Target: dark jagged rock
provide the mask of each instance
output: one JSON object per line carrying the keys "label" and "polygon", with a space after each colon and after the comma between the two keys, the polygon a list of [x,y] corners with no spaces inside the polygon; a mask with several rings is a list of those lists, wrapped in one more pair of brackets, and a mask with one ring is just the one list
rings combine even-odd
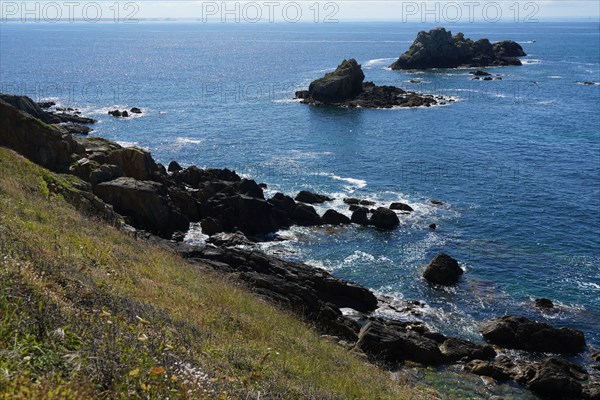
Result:
{"label": "dark jagged rock", "polygon": [[452,36],[451,32],[441,28],[437,28],[428,32],[420,31],[410,49],[389,67],[397,70],[443,68],[522,65],[518,57],[526,55],[522,48],[518,43],[508,40],[492,44],[486,39],[477,40],[465,39],[462,32]]}
{"label": "dark jagged rock", "polygon": [[516,316],[504,316],[489,320],[482,325],[480,330],[485,339],[492,343],[502,347],[540,352],[559,353],[578,353],[582,351],[586,345],[584,336],[582,332],[578,330],[567,328],[555,328],[548,324],[539,322],[532,321],[524,317]]}
{"label": "dark jagged rock", "polygon": [[577,397],[581,396],[582,390],[582,386],[581,381],[587,379],[587,372],[575,364],[561,358],[555,357],[550,357],[543,360],[535,366],[535,371],[532,378],[527,381],[527,387],[534,392],[547,397],[554,398]]}
{"label": "dark jagged rock", "polygon": [[169,172],[181,171],[183,168],[174,160],[169,163],[167,170]]}
{"label": "dark jagged rock", "polygon": [[429,223],[429,227],[432,231],[433,230],[437,229],[437,225],[434,223],[430,224]]}
{"label": "dark jagged rock", "polygon": [[28,114],[48,124],[56,122],[53,119],[51,114],[43,110],[38,104],[28,97],[24,96],[11,95],[7,94],[0,94],[0,99],[11,105],[18,110],[23,111]]}
{"label": "dark jagged rock", "polygon": [[302,103],[316,105],[331,105],[341,107],[383,108],[429,106],[437,104],[436,98],[430,95],[422,95],[391,86],[378,86],[371,82],[363,82],[364,74],[360,66],[353,58],[342,62],[334,72],[328,73],[322,78],[316,80],[311,83],[308,91],[296,91],[296,98],[300,99]]}
{"label": "dark jagged rock", "polygon": [[409,329],[409,325],[401,322],[378,319],[371,319],[359,332],[357,345],[366,353],[393,364],[402,361],[408,360],[413,361],[427,365],[435,365],[444,363],[447,360],[440,350],[437,342],[412,329]]}
{"label": "dark jagged rock", "polygon": [[353,212],[353,213],[351,217],[351,222],[361,225],[367,226],[370,223],[368,215],[368,209],[362,207]]}
{"label": "dark jagged rock", "polygon": [[253,197],[261,199],[264,199],[264,194],[262,189],[254,180],[248,179],[242,179],[239,183],[238,189],[240,193]]}
{"label": "dark jagged rock", "polygon": [[327,196],[314,193],[309,191],[304,190],[299,192],[295,198],[295,200],[305,203],[312,204],[318,204],[334,200]]}
{"label": "dark jagged rock", "polygon": [[74,134],[88,135],[93,129],[85,125],[77,123],[70,122],[65,124],[60,125],[60,127],[64,129],[67,133]]}
{"label": "dark jagged rock", "polygon": [[175,231],[187,231],[189,227],[189,219],[168,201],[166,190],[160,183],[149,181],[142,181],[126,177],[122,177],[108,182],[104,182],[95,186],[94,193],[105,202],[112,205],[118,213],[131,218],[133,226],[154,232],[164,237],[170,237]]}
{"label": "dark jagged rock", "polygon": [[499,381],[503,381],[516,380],[519,375],[524,368],[513,360],[506,356],[498,356],[495,360],[489,361],[475,360],[469,363],[467,369],[472,373],[478,375],[491,377]]}
{"label": "dark jagged rock", "polygon": [[203,233],[210,236],[223,232],[223,228],[218,220],[214,218],[209,217],[204,219],[201,222],[201,228]]}
{"label": "dark jagged rock", "polygon": [[475,76],[481,77],[482,76],[491,76],[491,74],[481,70],[476,70],[478,71],[471,72],[469,73]]}
{"label": "dark jagged rock", "polygon": [[251,246],[255,244],[250,240],[241,232],[235,232],[231,233],[217,233],[212,235],[206,242],[211,243],[219,247],[228,247],[247,246]]}
{"label": "dark jagged rock", "polygon": [[201,213],[203,217],[211,217],[218,220],[225,232],[231,232],[238,230],[249,236],[274,232],[279,229],[272,212],[273,206],[263,199],[253,197],[242,194],[225,195],[227,194],[214,196],[201,204]]}
{"label": "dark jagged rock", "polygon": [[294,210],[290,216],[291,220],[296,224],[302,226],[314,226],[323,224],[321,218],[313,207],[305,204],[297,204]]}
{"label": "dark jagged rock", "polygon": [[380,207],[375,210],[373,210],[369,222],[372,225],[380,229],[392,229],[399,225],[400,222],[398,217],[395,212],[387,208],[383,207]]}
{"label": "dark jagged rock", "polygon": [[335,225],[339,225],[348,224],[352,221],[348,217],[334,210],[331,209],[326,211],[322,217],[322,223],[326,224]]}
{"label": "dark jagged rock", "polygon": [[131,113],[137,114],[141,114],[142,112],[142,110],[140,108],[136,107],[132,107],[130,110]]}
{"label": "dark jagged rock", "polygon": [[411,208],[408,204],[397,202],[395,202],[391,204],[389,208],[392,210],[396,210],[405,211],[411,212],[414,211],[412,207]]}
{"label": "dark jagged rock", "polygon": [[440,347],[441,352],[446,357],[447,361],[467,361],[476,359],[483,360],[496,357],[496,353],[492,347],[488,345],[479,345],[462,339],[454,338],[449,338],[444,341]]}
{"label": "dark jagged rock", "polygon": [[123,112],[117,109],[113,110],[109,110],[108,113],[108,114],[113,116],[114,117],[123,117]]}
{"label": "dark jagged rock", "polygon": [[[82,148],[73,140],[72,136],[53,126],[46,124],[25,112],[18,109],[0,98],[0,144],[13,149],[37,164],[57,172],[66,172],[73,159],[73,155],[82,152]],[[38,106],[31,101],[31,105]]]}
{"label": "dark jagged rock", "polygon": [[365,76],[359,64],[353,59],[345,60],[338,66],[334,72],[328,73],[323,77],[312,82],[309,87],[309,93],[310,97],[317,101],[325,103],[338,103],[353,98],[362,92],[363,89],[362,84]]}
{"label": "dark jagged rock", "polygon": [[56,103],[52,101],[44,101],[42,102],[37,102],[38,106],[43,109],[47,109],[51,107],[56,105]]}
{"label": "dark jagged rock", "polygon": [[458,264],[458,262],[447,254],[440,253],[434,257],[431,261],[425,268],[422,276],[428,281],[435,284],[446,285],[452,285],[458,282],[459,278],[463,273],[463,271]]}

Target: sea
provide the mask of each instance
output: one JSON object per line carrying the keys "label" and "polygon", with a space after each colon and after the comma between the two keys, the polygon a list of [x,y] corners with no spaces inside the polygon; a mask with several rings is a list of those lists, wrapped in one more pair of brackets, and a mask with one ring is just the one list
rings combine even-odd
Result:
{"label": "sea", "polygon": [[[344,197],[373,200],[381,207],[397,201],[409,204],[415,212],[400,215],[400,228],[386,232],[360,226],[293,228],[278,233],[278,240],[258,244],[266,252],[326,269],[338,277],[357,282],[399,303],[420,300],[417,313],[381,310],[387,317],[402,319],[418,318],[440,332],[482,342],[478,329],[482,320],[510,313],[584,331],[589,346],[600,349],[600,26],[599,22],[481,23],[454,24],[446,28],[472,38],[519,41],[527,54],[521,66],[490,68],[486,71],[502,80],[472,80],[472,69],[432,70],[423,72],[393,71],[387,67],[409,48],[418,31],[434,28],[435,24],[388,22],[238,24],[142,21],[136,24],[92,23],[0,24],[0,92],[28,95],[37,100],[55,100],[58,106],[78,108],[85,115],[98,119],[91,134],[149,150],[158,162],[234,169],[241,175],[267,184],[266,195],[282,192],[294,196],[299,190],[311,190],[336,199],[316,208],[321,213],[330,207],[350,216]],[[407,109],[344,109],[308,106],[294,100],[294,93],[351,57],[361,64],[368,81],[446,97],[453,100],[442,106]],[[430,287],[422,278],[422,268],[440,251],[457,258],[465,272],[459,284],[449,288]],[[515,398],[535,398],[513,387],[501,389],[481,388],[481,379],[472,377],[464,396],[485,397],[498,390]],[[124,119],[106,115],[110,109],[127,109],[136,106],[144,112]],[[199,226],[193,226],[185,240],[200,244],[205,238]],[[536,298],[549,298],[556,304],[553,310],[540,310],[533,305]],[[586,353],[574,361],[590,363]],[[449,377],[448,386],[456,385],[456,377]],[[427,371],[414,374],[426,380]]]}

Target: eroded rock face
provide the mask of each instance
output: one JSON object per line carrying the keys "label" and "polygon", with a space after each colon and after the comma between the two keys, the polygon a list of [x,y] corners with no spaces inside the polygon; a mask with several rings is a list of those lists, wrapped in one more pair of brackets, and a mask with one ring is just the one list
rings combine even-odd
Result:
{"label": "eroded rock face", "polygon": [[131,218],[134,226],[146,229],[152,232],[170,235],[177,231],[187,231],[189,227],[189,219],[170,203],[166,197],[166,189],[161,183],[150,181],[140,181],[132,178],[122,177],[111,181],[98,184],[94,189],[94,194],[107,203],[112,205],[117,213]]}
{"label": "eroded rock face", "polygon": [[437,28],[428,32],[420,31],[411,47],[389,68],[400,70],[409,69],[454,68],[462,66],[469,67],[503,66],[510,65],[521,65],[521,61],[517,58],[526,55],[522,48],[518,43],[508,40],[492,44],[486,39],[477,40],[465,39],[462,32],[452,36],[451,32],[441,28]]}
{"label": "eroded rock face", "polygon": [[[13,149],[37,164],[54,171],[65,172],[74,159],[74,154],[82,152],[82,148],[75,142],[71,135],[54,126],[42,123],[39,119],[17,109],[10,104],[0,99],[0,144]],[[31,105],[39,108],[32,100]],[[17,99],[21,99],[21,96],[12,96]]]}
{"label": "eroded rock face", "polygon": [[548,324],[529,320],[529,319],[519,316],[503,316],[486,322],[481,326],[480,330],[485,339],[492,343],[502,347],[540,352],[561,353],[579,353],[585,348],[586,344],[584,336],[582,332],[578,330],[567,328],[555,328]]}
{"label": "eroded rock face", "polygon": [[344,60],[334,72],[328,73],[323,77],[312,82],[309,87],[309,95],[314,99],[326,103],[340,102],[354,97],[363,91],[362,84],[365,77],[360,65],[354,59]]}
{"label": "eroded rock face", "polygon": [[423,277],[429,282],[442,285],[452,285],[458,282],[459,279],[463,272],[458,263],[455,259],[446,254],[442,253],[435,256],[429,264],[424,268]]}

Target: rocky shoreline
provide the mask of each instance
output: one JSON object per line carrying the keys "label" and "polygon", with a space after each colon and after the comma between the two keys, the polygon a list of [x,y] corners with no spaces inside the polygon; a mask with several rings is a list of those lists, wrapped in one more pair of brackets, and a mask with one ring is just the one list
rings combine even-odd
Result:
{"label": "rocky shoreline", "polygon": [[302,103],[318,106],[323,105],[350,108],[388,108],[397,107],[401,108],[416,107],[430,107],[434,105],[444,105],[453,100],[442,97],[406,91],[400,88],[392,86],[378,86],[371,82],[364,82],[365,76],[360,65],[353,59],[344,61],[332,72],[312,82],[307,90],[302,90],[295,93],[296,98]]}
{"label": "rocky shoreline", "polygon": [[[344,199],[353,212],[351,219],[332,209],[320,216],[311,204],[331,202],[327,196],[304,191],[293,198],[280,192],[267,200],[262,185],[226,169],[203,169],[193,166],[183,169],[174,161],[167,168],[156,162],[147,151],[137,148],[125,148],[113,142],[95,137],[75,137],[58,126],[45,124],[44,119],[52,120],[54,114],[44,111],[28,98],[20,97],[9,104],[0,97],[0,145],[11,148],[38,164],[53,171],[74,176],[71,188],[49,186],[49,190],[59,193],[78,208],[87,213],[107,220],[134,236],[178,253],[199,268],[210,268],[232,277],[256,293],[314,323],[317,328],[350,350],[364,353],[372,362],[393,368],[406,360],[428,365],[458,364],[474,374],[488,376],[500,381],[514,381],[545,397],[600,399],[600,384],[597,377],[563,357],[588,351],[583,333],[575,329],[557,328],[516,316],[503,316],[481,323],[480,331],[487,344],[480,344],[434,332],[420,322],[393,321],[377,317],[376,310],[390,304],[364,287],[335,278],[326,271],[303,264],[283,260],[252,249],[252,240],[292,225],[353,224],[370,225],[375,229],[393,229],[400,223],[398,212],[411,212],[410,204],[395,203],[388,207],[369,208],[375,204],[359,199]],[[424,269],[424,278],[433,285],[456,285],[463,273],[458,261],[447,255],[438,255]],[[203,230],[211,236],[206,246],[192,246],[182,242],[183,234],[190,227],[190,222],[200,222]],[[510,355],[509,349],[517,349],[525,355],[517,358]],[[595,363],[600,363],[600,354],[594,353],[591,357]]]}

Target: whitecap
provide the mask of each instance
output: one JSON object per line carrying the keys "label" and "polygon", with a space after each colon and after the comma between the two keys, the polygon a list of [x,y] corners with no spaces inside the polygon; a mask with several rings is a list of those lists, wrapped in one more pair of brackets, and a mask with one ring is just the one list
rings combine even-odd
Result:
{"label": "whitecap", "polygon": [[121,141],[117,140],[116,143],[123,147],[139,147],[139,142],[133,141]]}
{"label": "whitecap", "polygon": [[389,66],[389,64],[390,64],[396,60],[398,59],[396,58],[378,58],[380,59],[375,59],[369,60],[363,63],[361,67],[366,68],[368,69],[372,67],[383,65]]}
{"label": "whitecap", "polygon": [[336,175],[332,173],[321,172],[316,175],[329,177],[332,179],[345,182],[350,183],[351,186],[358,189],[363,188],[367,185],[367,181],[361,179],[349,177],[343,177]]}
{"label": "whitecap", "polygon": [[175,142],[179,144],[201,144],[205,141],[201,139],[196,139],[185,137],[179,137],[177,138],[176,138]]}
{"label": "whitecap", "polygon": [[525,65],[535,65],[542,64],[542,60],[536,59],[524,59],[526,60],[522,60],[522,64]]}

